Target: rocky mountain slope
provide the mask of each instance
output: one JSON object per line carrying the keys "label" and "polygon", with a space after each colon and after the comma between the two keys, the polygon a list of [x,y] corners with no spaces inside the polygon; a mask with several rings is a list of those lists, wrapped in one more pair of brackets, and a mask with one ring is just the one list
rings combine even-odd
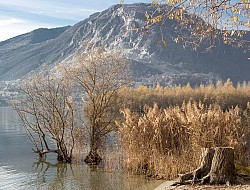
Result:
{"label": "rocky mountain slope", "polygon": [[[167,45],[159,42],[161,35],[159,26],[153,27],[146,33],[142,31],[137,31],[132,29],[145,26],[145,12],[155,11],[155,5],[142,4],[120,5],[115,5],[102,12],[93,14],[89,18],[82,21],[71,27],[65,27],[53,29],[39,29],[31,32],[8,40],[0,43],[0,80],[7,80],[20,78],[37,69],[43,64],[53,66],[66,59],[69,60],[74,53],[81,52],[97,47],[104,47],[109,50],[118,49],[124,53],[132,66],[133,76],[136,81],[141,83],[150,85],[159,82],[163,85],[167,85],[190,82],[194,85],[201,82],[206,83],[210,81],[215,81],[220,79],[225,80],[229,78],[235,82],[250,80],[250,64],[249,55],[245,53],[240,49],[236,49],[223,44],[219,45],[210,52],[205,52],[202,50],[193,51],[189,48],[184,49],[182,44],[173,42],[171,38],[177,34],[174,28],[175,20],[166,20],[167,24],[163,26],[163,35]],[[250,38],[249,32],[244,38]]]}

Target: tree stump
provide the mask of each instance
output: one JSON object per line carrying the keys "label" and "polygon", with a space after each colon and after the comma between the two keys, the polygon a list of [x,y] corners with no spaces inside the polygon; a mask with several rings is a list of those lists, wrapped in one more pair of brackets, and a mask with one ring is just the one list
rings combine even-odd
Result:
{"label": "tree stump", "polygon": [[181,183],[186,182],[184,181],[191,180],[192,178],[192,183],[194,183],[205,176],[210,172],[212,161],[214,154],[214,149],[210,148],[202,148],[201,162],[200,167],[193,171],[185,174],[181,174],[180,173],[178,182]]}
{"label": "tree stump", "polygon": [[223,184],[227,183],[232,184],[236,183],[236,172],[234,162],[234,149],[229,147],[216,147],[212,162],[211,169],[208,175],[209,175],[210,180],[209,181],[210,184]]}
{"label": "tree stump", "polygon": [[217,147],[215,148],[203,148],[202,151],[202,157],[200,167],[193,171],[185,174],[181,174],[180,173],[178,182],[172,185],[180,185],[200,182],[203,184],[207,183],[214,184],[232,184],[236,183],[236,172],[234,162],[234,149],[230,147]]}

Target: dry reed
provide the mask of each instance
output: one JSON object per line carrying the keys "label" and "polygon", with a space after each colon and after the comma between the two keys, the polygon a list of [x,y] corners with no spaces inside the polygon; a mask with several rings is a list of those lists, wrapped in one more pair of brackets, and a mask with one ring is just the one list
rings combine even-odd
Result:
{"label": "dry reed", "polygon": [[[207,86],[201,85],[197,88],[191,88],[190,85],[184,86],[178,86],[170,88],[164,88],[158,85],[154,88],[142,86],[136,89],[130,88],[125,88],[119,91],[119,97],[123,100],[124,104],[122,108],[122,117],[117,118],[118,135],[119,139],[112,142],[108,148],[104,148],[102,152],[105,168],[107,170],[124,170],[149,176],[159,178],[172,179],[176,177],[178,173],[183,173],[192,170],[198,166],[200,159],[200,151],[202,147],[230,146],[235,148],[236,163],[240,165],[245,164],[249,165],[250,155],[250,104],[250,86],[245,83],[234,87],[230,80],[225,83],[218,82],[215,86],[211,84]],[[83,150],[79,150],[83,141],[83,137],[78,133],[77,139],[76,158],[82,158]]]}
{"label": "dry reed", "polygon": [[246,109],[247,102],[250,102],[250,85],[245,82],[239,84],[235,87],[231,81],[227,80],[224,84],[219,80],[216,85],[210,84],[206,86],[202,84],[199,87],[193,88],[188,84],[185,86],[176,86],[169,88],[165,88],[158,85],[155,88],[143,86],[139,86],[138,88],[125,88],[120,91],[119,95],[124,102],[126,102],[126,107],[134,111],[143,111],[144,105],[152,106],[155,102],[161,108],[165,108],[171,106],[182,105],[183,101],[187,102],[191,99],[197,102],[202,101],[206,107],[212,104],[218,104],[224,110],[237,106],[243,109]]}
{"label": "dry reed", "polygon": [[178,173],[182,173],[195,168],[199,162],[199,152],[202,147],[231,146],[235,148],[236,157],[236,161],[241,163],[249,161],[249,146],[246,141],[249,140],[250,108],[249,103],[245,110],[240,109],[239,107],[231,108],[225,111],[217,104],[207,106],[202,102],[188,101],[180,106],[172,106],[161,110],[155,103],[153,107],[144,107],[143,114],[139,114],[128,109],[123,109],[124,121],[116,124],[119,126],[119,131],[121,142],[121,146],[124,153],[123,160],[123,164],[126,169],[135,173],[144,173],[152,177],[172,179],[176,177]]}

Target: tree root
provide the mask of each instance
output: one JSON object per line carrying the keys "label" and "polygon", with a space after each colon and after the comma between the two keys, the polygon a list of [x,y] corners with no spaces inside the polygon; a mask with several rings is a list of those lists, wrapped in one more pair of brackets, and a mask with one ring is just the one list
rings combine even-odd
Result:
{"label": "tree root", "polygon": [[234,149],[229,147],[218,147],[214,148],[204,148],[202,149],[201,162],[200,167],[193,171],[189,172],[185,174],[179,174],[179,178],[177,182],[172,185],[173,186],[191,184],[199,183],[202,184],[234,184],[237,182],[235,169],[234,162]]}

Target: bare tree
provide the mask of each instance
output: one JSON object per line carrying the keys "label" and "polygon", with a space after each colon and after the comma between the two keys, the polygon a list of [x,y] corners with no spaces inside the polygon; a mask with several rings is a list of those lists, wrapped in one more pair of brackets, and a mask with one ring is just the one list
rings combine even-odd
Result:
{"label": "bare tree", "polygon": [[33,152],[38,154],[41,159],[48,153],[52,152],[58,154],[57,159],[60,161],[70,163],[72,160],[72,154],[74,147],[75,141],[73,132],[76,124],[75,117],[75,110],[72,97],[70,96],[69,85],[62,79],[54,79],[48,74],[40,73],[32,76],[27,80],[24,83],[21,88],[23,95],[20,99],[13,102],[13,107],[17,112],[22,121],[28,137],[34,146]]}
{"label": "bare tree", "polygon": [[66,69],[66,73],[80,86],[84,94],[82,98],[84,106],[84,125],[88,134],[90,142],[90,151],[84,161],[90,164],[96,164],[100,163],[101,159],[100,155],[98,153],[98,148],[100,148],[105,137],[112,131],[113,131],[115,126],[114,121],[119,113],[118,90],[129,83],[130,79],[130,74],[128,65],[123,57],[120,53],[112,53],[103,51],[99,49],[91,51],[88,55],[80,55],[77,59],[77,64],[70,69]]}

